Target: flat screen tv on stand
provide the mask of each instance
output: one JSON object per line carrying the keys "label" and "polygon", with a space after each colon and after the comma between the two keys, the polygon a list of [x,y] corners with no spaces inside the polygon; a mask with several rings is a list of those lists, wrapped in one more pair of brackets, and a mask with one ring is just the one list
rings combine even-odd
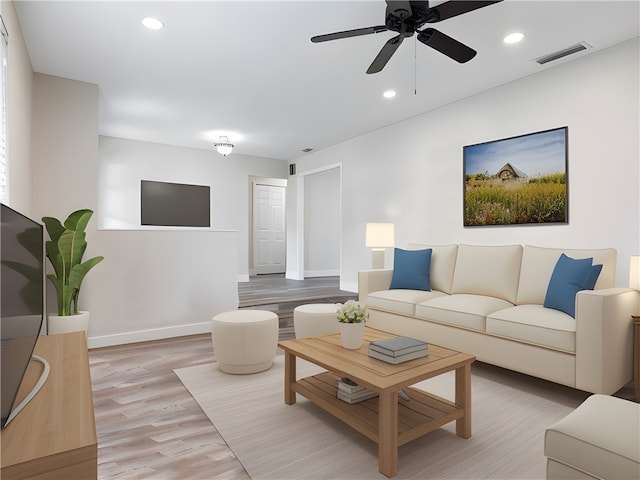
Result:
{"label": "flat screen tv on stand", "polygon": [[[46,360],[33,354],[44,319],[44,248],[43,225],[0,203],[0,355],[1,367],[0,388],[1,426],[3,430],[9,423],[29,402],[45,383],[49,372],[49,365]],[[27,368],[31,360],[41,362],[44,368],[36,384],[19,404],[14,405]]]}

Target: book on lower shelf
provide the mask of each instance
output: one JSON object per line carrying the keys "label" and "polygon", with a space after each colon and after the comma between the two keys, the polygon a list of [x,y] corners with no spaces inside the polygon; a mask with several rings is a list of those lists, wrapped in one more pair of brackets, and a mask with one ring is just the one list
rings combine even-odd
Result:
{"label": "book on lower shelf", "polygon": [[351,380],[343,378],[338,383],[337,397],[342,400],[348,403],[356,403],[377,396],[377,392],[371,390],[364,386],[355,384]]}
{"label": "book on lower shelf", "polygon": [[369,356],[376,359],[384,361],[391,364],[397,364],[405,362],[411,360],[423,357],[428,355],[428,349],[426,346],[421,350],[414,351],[400,355],[394,356],[385,354],[373,349],[369,348]]}
{"label": "book on lower shelf", "polygon": [[421,352],[427,350],[428,345],[426,342],[416,339],[408,337],[394,337],[371,342],[369,345],[369,351],[376,351],[391,356],[395,357],[415,352]]}

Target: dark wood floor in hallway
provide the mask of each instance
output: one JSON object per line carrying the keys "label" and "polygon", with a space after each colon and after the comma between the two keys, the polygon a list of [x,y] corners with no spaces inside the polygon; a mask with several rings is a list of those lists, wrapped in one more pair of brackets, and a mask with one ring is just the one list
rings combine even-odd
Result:
{"label": "dark wood floor in hallway", "polygon": [[285,278],[284,274],[274,274],[272,275],[265,275],[251,276],[249,282],[242,282],[238,284],[239,302],[239,307],[255,306],[269,304],[282,303],[290,301],[302,301],[325,300],[331,297],[343,298],[357,296],[354,292],[345,291],[340,289],[340,279],[336,276],[307,278],[303,280],[293,280]]}
{"label": "dark wood floor in hallway", "polygon": [[257,308],[274,312],[278,315],[280,328],[280,340],[294,337],[293,324],[293,310],[299,305],[311,303],[343,303],[350,299],[357,299],[357,293],[346,291],[340,289],[340,279],[336,276],[307,278],[303,280],[294,280],[286,279],[283,274],[252,276],[249,282],[239,283],[239,308]]}

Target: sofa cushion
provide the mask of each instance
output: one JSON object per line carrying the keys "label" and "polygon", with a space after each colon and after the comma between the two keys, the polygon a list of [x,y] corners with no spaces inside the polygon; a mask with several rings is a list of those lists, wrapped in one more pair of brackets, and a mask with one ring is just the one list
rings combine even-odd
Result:
{"label": "sofa cushion", "polygon": [[435,245],[409,244],[407,249],[424,249],[428,248],[432,250],[431,262],[430,279],[431,288],[445,293],[450,294],[452,285],[453,277],[457,254],[458,244],[448,245]]}
{"label": "sofa cushion", "polygon": [[640,440],[638,430],[640,422],[640,405],[631,401],[607,395],[598,394],[588,397],[579,407],[545,430],[544,447],[544,454],[548,457],[573,467],[575,472],[587,472],[569,478],[636,479],[640,478]]}
{"label": "sofa cushion", "polygon": [[562,311],[575,318],[575,297],[578,291],[592,289],[595,284],[602,265],[592,266],[592,258],[578,259],[574,259],[562,253],[553,270],[546,294],[544,303],[544,307],[550,308]]}
{"label": "sofa cushion", "polygon": [[384,290],[370,293],[367,297],[367,306],[373,308],[384,310],[404,315],[415,316],[415,305],[423,301],[445,295],[444,293],[435,290],[429,291],[398,289],[393,290]]}
{"label": "sofa cushion", "polygon": [[406,250],[394,248],[394,265],[390,289],[408,289],[430,291],[430,268],[432,249],[414,250]]}
{"label": "sofa cushion", "polygon": [[543,305],[551,275],[559,257],[563,253],[573,258],[593,258],[593,264],[603,264],[602,270],[596,282],[595,289],[614,288],[617,253],[615,249],[566,249],[548,248],[525,245],[523,249],[521,269],[516,304],[536,304]]}
{"label": "sofa cushion", "polygon": [[486,316],[493,312],[513,306],[513,304],[501,299],[493,297],[469,294],[455,294],[448,296],[443,296],[428,300],[418,304],[415,309],[415,316],[419,318],[485,332],[486,324]]}
{"label": "sofa cushion", "polygon": [[520,305],[491,313],[486,319],[486,331],[499,336],[569,352],[575,352],[576,338],[576,320],[567,314],[558,310],[546,308],[541,305]]}
{"label": "sofa cushion", "polygon": [[492,246],[477,246],[460,244],[458,249],[452,287],[452,294],[471,294],[495,297],[506,300],[513,304],[516,300],[522,252],[522,245]]}

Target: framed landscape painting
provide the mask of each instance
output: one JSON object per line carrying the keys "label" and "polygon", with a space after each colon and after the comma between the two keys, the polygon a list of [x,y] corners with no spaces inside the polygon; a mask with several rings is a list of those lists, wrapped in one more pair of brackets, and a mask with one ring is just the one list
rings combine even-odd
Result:
{"label": "framed landscape painting", "polygon": [[498,140],[463,147],[464,161],[464,226],[477,226],[568,223],[568,190],[567,173],[568,155],[567,142],[568,126],[554,129]]}

